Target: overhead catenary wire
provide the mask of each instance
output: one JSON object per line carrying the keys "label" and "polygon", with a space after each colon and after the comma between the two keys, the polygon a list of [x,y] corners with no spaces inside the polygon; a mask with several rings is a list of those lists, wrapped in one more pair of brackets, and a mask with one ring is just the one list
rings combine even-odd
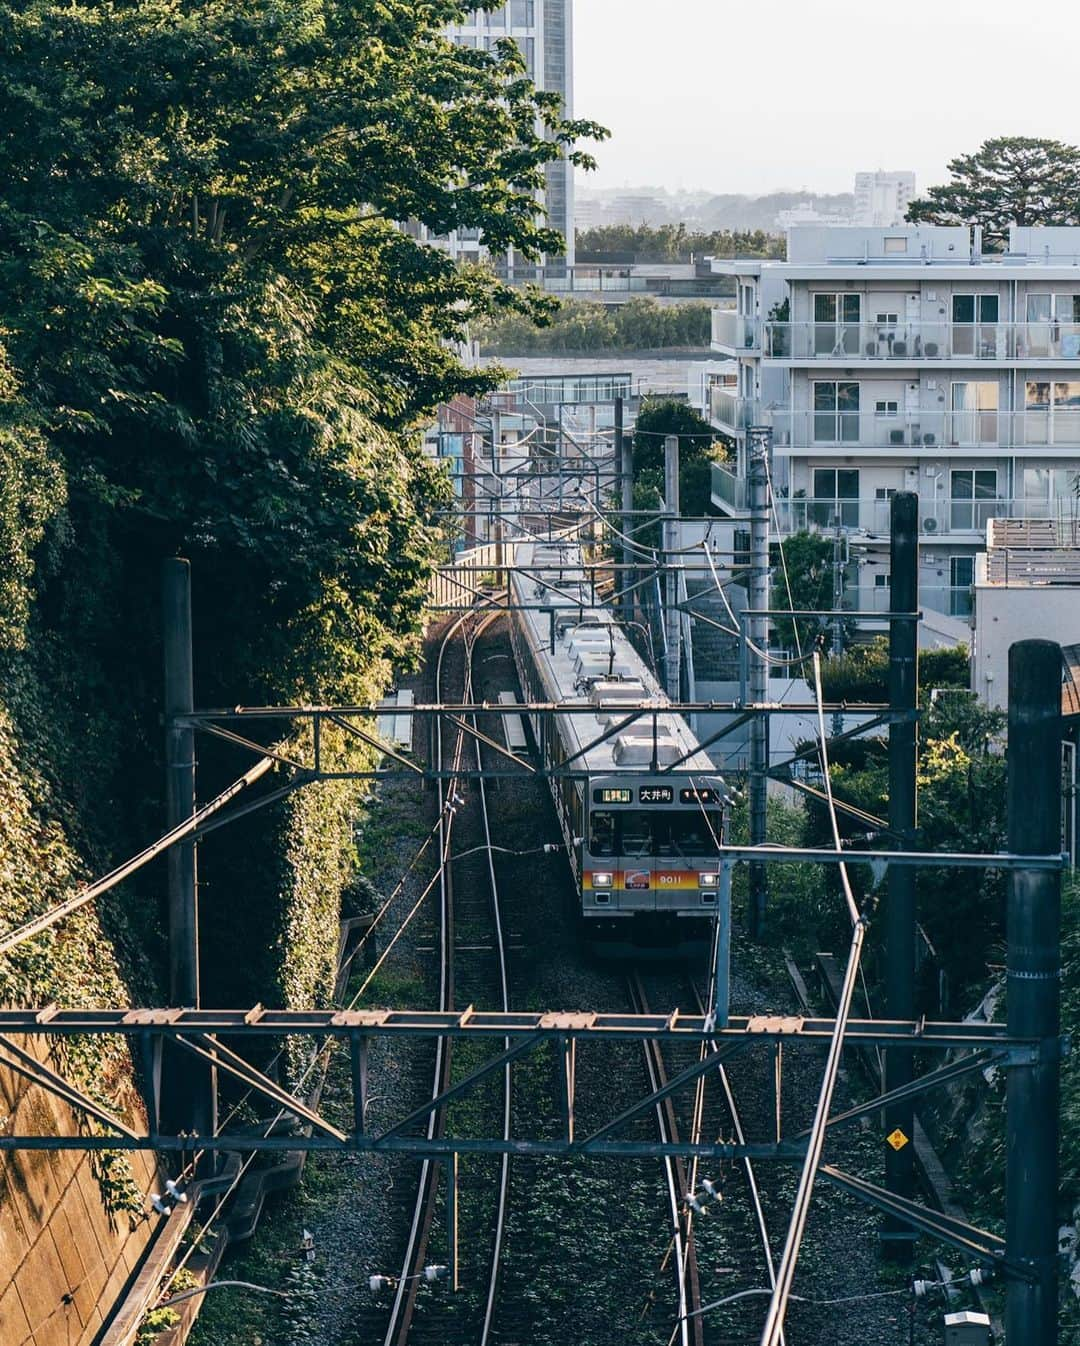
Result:
{"label": "overhead catenary wire", "polygon": [[[839,1074],[846,1031],[852,1005],[868,922],[857,906],[845,863],[837,865],[853,931],[844,980],[837,1006],[834,1030],[831,1037],[824,1074],[784,1249],[761,1338],[761,1346],[779,1346],[814,1187],[821,1161],[836,1082]],[[820,653],[814,652],[814,667],[819,743],[835,852],[842,853],[838,821],[832,793],[822,697]]]}

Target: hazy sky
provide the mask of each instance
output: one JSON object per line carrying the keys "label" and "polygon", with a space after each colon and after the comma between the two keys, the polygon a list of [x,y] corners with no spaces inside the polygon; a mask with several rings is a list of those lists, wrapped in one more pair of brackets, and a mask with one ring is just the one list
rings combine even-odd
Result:
{"label": "hazy sky", "polygon": [[921,187],[945,179],[945,161],[996,134],[1045,136],[1080,144],[1080,105],[1074,76],[1080,33],[1080,9],[1070,0],[739,0],[575,0],[576,115],[600,121],[614,134],[598,151],[599,171],[587,179],[596,186],[651,185],[755,193],[777,188],[850,191],[856,169],[914,169]]}

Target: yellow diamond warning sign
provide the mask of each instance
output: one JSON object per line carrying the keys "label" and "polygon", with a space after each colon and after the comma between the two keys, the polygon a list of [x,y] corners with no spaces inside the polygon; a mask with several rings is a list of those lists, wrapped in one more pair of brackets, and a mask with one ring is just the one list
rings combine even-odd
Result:
{"label": "yellow diamond warning sign", "polygon": [[886,1138],[887,1142],[894,1150],[898,1152],[904,1148],[909,1142],[908,1136],[898,1127]]}

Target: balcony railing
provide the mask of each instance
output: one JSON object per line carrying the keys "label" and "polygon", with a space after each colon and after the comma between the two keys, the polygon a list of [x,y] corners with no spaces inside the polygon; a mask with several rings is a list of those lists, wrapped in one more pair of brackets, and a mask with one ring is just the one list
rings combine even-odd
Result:
{"label": "balcony railing", "polygon": [[754,423],[753,414],[761,405],[755,400],[742,398],[722,387],[712,387],[709,394],[710,417],[714,423],[733,431],[741,430]]}
{"label": "balcony railing", "polygon": [[[1080,502],[1063,499],[933,498],[923,494],[920,499],[919,530],[924,543],[937,536],[984,535],[989,520],[997,518],[1023,519],[1072,518],[1080,516]],[[890,530],[890,500],[886,498],[843,499],[794,497],[775,499],[776,516],[782,533],[801,531],[831,532],[838,522],[845,532],[860,531],[873,536],[888,537]],[[714,472],[713,490],[716,499],[716,481]]]}
{"label": "balcony railing", "polygon": [[877,360],[896,363],[940,360],[995,361],[1008,359],[1074,361],[1080,366],[1080,323],[957,323],[927,321],[895,322],[860,321],[843,323],[787,322],[766,322],[763,326],[763,354],[769,358],[803,360]]}
{"label": "balcony railing", "polygon": [[727,350],[755,353],[760,349],[761,324],[757,319],[745,317],[732,310],[724,309],[714,309],[712,313],[712,345]]}
{"label": "balcony railing", "polygon": [[713,502],[718,506],[735,511],[742,511],[746,509],[747,492],[745,479],[740,477],[718,464],[712,464],[711,493]]}
{"label": "balcony railing", "polygon": [[[920,586],[919,593],[920,607],[961,619],[969,618],[973,609],[973,586],[943,586]],[[856,588],[845,589],[842,602],[844,607],[854,611],[887,613],[890,608],[891,598],[889,586],[860,586]]]}
{"label": "balcony railing", "polygon": [[991,411],[825,411],[767,412],[744,402],[745,423],[772,423],[775,446],[811,449],[820,446],[865,450],[902,451],[912,448],[939,450],[962,449],[998,450],[1060,448],[1080,450],[1080,409],[1013,412]]}

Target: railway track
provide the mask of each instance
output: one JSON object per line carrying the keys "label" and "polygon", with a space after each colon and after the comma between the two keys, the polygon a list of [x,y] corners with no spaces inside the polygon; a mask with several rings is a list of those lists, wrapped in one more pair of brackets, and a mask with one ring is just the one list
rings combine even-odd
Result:
{"label": "railway track", "polygon": [[[703,1324],[700,1312],[702,1301],[696,1246],[687,1202],[692,1190],[687,1162],[680,1158],[664,1158],[666,1188],[671,1217],[672,1249],[675,1260],[679,1316],[678,1339],[682,1346],[704,1346]],[[657,1091],[666,1085],[668,1077],[660,1042],[648,1041],[642,1043],[650,1089]],[[679,1143],[679,1123],[673,1099],[670,1095],[655,1106],[660,1139],[667,1143]],[[651,1013],[643,981],[635,971],[628,976],[628,988],[634,1013]]]}
{"label": "railway track", "polygon": [[[506,946],[495,866],[487,791],[483,780],[478,780],[473,802],[467,799],[455,773],[447,782],[440,803],[439,846],[439,1005],[442,1010],[489,1001],[492,1008],[508,1010],[510,1003]],[[419,1335],[418,1291],[423,1281],[428,1245],[437,1214],[441,1167],[439,1161],[427,1160],[422,1164],[402,1267],[384,1337],[384,1346],[405,1346]],[[482,1317],[468,1339],[488,1346],[495,1314],[499,1272],[505,1236],[510,1174],[509,1155],[500,1160],[495,1194],[492,1247],[482,1299]],[[473,700],[474,653],[478,639],[498,615],[468,613],[451,624],[440,643],[435,679],[437,699],[446,700],[445,683],[451,679],[449,653],[459,638],[465,660],[459,682],[462,700]],[[441,728],[435,742],[436,770],[462,771],[467,752],[464,732],[457,731],[452,747],[445,742]],[[439,1040],[430,1097],[435,1098],[449,1087],[452,1079],[452,1057],[448,1042]],[[504,1067],[501,1110],[503,1136],[509,1138],[512,1108],[510,1065]],[[446,1122],[442,1108],[432,1112],[426,1131],[430,1139],[439,1136]],[[483,766],[481,745],[474,739],[473,751],[478,769]],[[438,1326],[435,1339],[445,1340],[444,1327]]]}

